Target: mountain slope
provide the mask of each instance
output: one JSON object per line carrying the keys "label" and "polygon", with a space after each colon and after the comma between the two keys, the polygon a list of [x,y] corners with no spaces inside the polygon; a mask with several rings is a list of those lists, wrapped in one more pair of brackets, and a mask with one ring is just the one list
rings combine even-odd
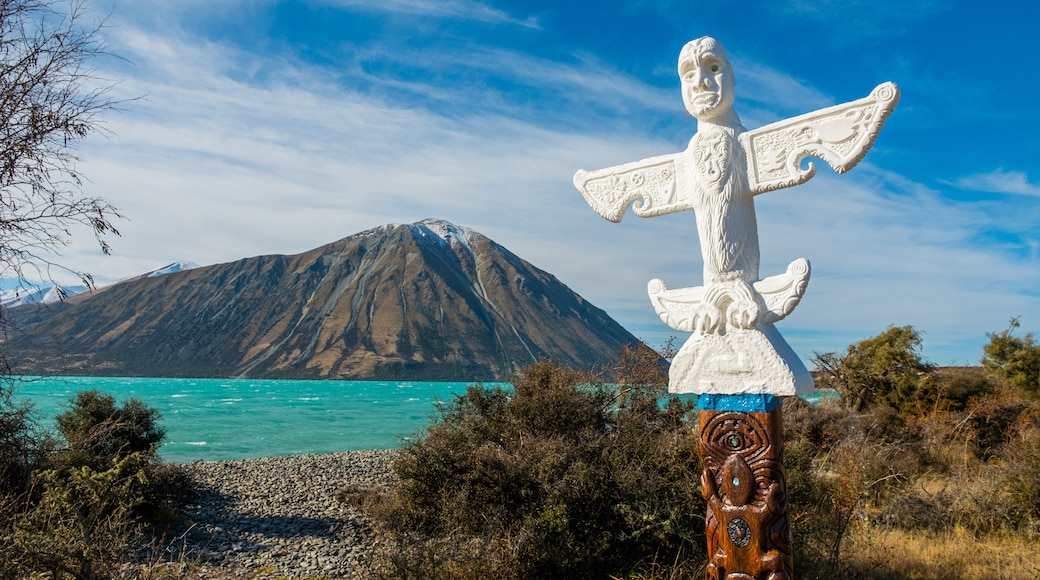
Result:
{"label": "mountain slope", "polygon": [[50,307],[28,306],[10,311],[13,322],[23,331],[12,335],[7,346],[13,361],[27,363],[32,373],[57,372],[103,375],[445,380],[503,380],[527,363],[546,357],[579,369],[613,360],[620,346],[638,341],[608,316],[558,281],[479,233],[436,219],[413,224],[381,226],[295,256],[263,256],[116,284],[92,295],[80,295]]}
{"label": "mountain slope", "polygon": [[[0,308],[12,308],[28,304],[40,303],[51,304],[59,302],[74,295],[89,291],[88,287],[84,285],[74,285],[60,286],[52,284],[45,284],[35,285],[27,283],[26,284],[12,289],[0,291]],[[178,261],[117,282],[118,283],[144,277],[152,277],[174,272],[199,267],[196,263],[189,261]]]}

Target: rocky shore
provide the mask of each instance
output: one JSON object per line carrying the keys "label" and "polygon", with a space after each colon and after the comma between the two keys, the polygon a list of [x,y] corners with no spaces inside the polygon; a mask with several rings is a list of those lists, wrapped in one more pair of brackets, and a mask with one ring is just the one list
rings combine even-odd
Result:
{"label": "rocky shore", "polygon": [[144,558],[152,562],[151,566],[181,567],[180,573],[196,578],[304,578],[353,579],[370,577],[369,564],[376,540],[365,516],[350,506],[334,498],[335,491],[346,485],[386,486],[393,480],[390,467],[396,452],[389,450],[278,457],[235,461],[197,462],[185,466],[200,490],[186,507],[185,519],[195,524],[176,538],[169,539]]}

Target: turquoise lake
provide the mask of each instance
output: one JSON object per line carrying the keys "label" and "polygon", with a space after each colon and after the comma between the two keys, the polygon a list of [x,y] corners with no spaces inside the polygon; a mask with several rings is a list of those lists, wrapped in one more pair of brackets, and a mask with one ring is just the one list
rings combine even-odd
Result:
{"label": "turquoise lake", "polygon": [[[159,455],[169,462],[225,460],[399,447],[430,423],[438,401],[450,401],[473,383],[222,379],[115,378],[63,377],[19,381],[15,387],[15,399],[30,400],[43,426],[53,428],[55,416],[68,409],[69,401],[78,391],[96,389],[114,396],[119,404],[132,396],[161,411],[166,438]],[[832,394],[816,392],[804,398],[812,401]]]}
{"label": "turquoise lake", "polygon": [[348,381],[62,377],[21,381],[14,386],[15,398],[30,401],[44,426],[53,428],[53,418],[68,408],[69,399],[79,390],[97,389],[114,396],[119,403],[133,396],[160,411],[167,438],[159,453],[167,461],[222,460],[369,449],[394,448],[428,424],[437,400],[450,401],[454,394],[463,394],[469,383]]}

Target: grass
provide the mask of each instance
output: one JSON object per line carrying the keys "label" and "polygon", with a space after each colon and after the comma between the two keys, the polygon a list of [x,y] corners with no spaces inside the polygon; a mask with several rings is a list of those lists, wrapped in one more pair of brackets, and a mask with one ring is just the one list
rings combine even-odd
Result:
{"label": "grass", "polygon": [[962,580],[975,579],[998,580],[1015,580],[1040,577],[1040,543],[1009,534],[990,534],[979,537],[962,527],[930,533],[881,528],[862,524],[855,527],[850,535],[849,547],[844,555],[850,577],[901,580]]}

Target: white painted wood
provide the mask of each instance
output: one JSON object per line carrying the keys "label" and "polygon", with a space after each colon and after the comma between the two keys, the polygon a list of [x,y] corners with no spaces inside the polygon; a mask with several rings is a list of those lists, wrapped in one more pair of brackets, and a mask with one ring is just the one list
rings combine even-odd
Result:
{"label": "white painted wood", "polygon": [[804,296],[811,270],[806,258],[794,260],[783,274],[759,278],[760,253],[753,196],[769,191],[804,183],[815,174],[815,164],[800,165],[807,156],[820,158],[840,174],[855,166],[868,151],[899,99],[899,88],[891,81],[877,86],[868,97],[795,117],[749,131],[743,127],[733,107],[735,83],[733,72],[721,42],[706,36],[685,44],[679,56],[678,69],[683,100],[688,112],[698,120],[698,127],[686,150],[595,171],[578,170],[573,182],[594,210],[609,221],[620,222],[630,205],[637,216],[650,217],[682,211],[695,211],[703,263],[703,286],[668,290],[663,280],[652,280],[647,287],[656,313],[673,329],[694,332],[671,363],[670,392],[687,393],[796,395],[813,390],[812,376],[772,324],[789,315]]}

